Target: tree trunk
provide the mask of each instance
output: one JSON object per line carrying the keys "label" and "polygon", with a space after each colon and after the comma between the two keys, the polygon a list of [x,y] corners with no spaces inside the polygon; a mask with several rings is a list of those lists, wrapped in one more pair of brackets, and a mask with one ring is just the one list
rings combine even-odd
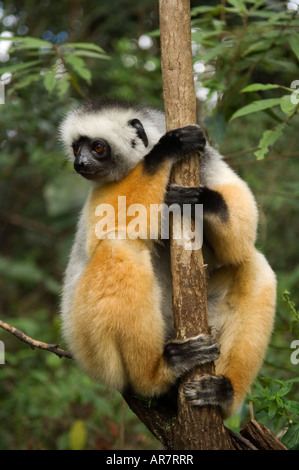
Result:
{"label": "tree trunk", "polygon": [[[164,103],[166,119],[166,126],[168,130],[196,123],[196,99],[194,85],[191,42],[190,7],[190,0],[159,0],[160,18],[161,50]],[[187,250],[183,248],[180,240],[171,239],[171,265],[173,281],[173,298],[174,322],[177,338],[184,338],[210,332],[207,311],[206,288],[205,272],[201,250]],[[179,389],[178,406],[178,418],[173,428],[174,449],[226,449],[230,447],[220,414],[219,408],[214,407],[205,407],[201,408],[190,406],[185,400],[182,393],[183,384],[196,375],[204,373],[213,374],[215,369],[212,364],[207,364],[199,370],[192,372],[182,382]],[[187,161],[182,162],[174,168],[172,182],[184,186],[199,186],[199,156],[196,154]]]}

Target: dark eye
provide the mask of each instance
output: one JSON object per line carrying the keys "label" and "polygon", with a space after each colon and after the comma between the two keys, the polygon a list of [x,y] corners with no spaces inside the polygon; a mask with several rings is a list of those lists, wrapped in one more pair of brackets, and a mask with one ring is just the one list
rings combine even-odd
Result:
{"label": "dark eye", "polygon": [[96,153],[100,154],[104,152],[105,148],[100,142],[95,142],[92,147],[92,148]]}
{"label": "dark eye", "polygon": [[72,145],[73,151],[74,156],[75,156],[77,155],[79,150],[79,146],[76,144],[74,144]]}

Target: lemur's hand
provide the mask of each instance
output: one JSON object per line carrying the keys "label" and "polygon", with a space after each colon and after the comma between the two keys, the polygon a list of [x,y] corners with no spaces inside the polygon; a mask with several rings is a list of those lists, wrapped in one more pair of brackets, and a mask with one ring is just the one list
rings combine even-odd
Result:
{"label": "lemur's hand", "polygon": [[185,127],[172,130],[163,135],[157,145],[160,149],[159,150],[165,152],[170,157],[175,156],[173,157],[179,156],[180,157],[198,151],[203,152],[205,148],[206,140],[205,136],[203,132],[198,126],[194,125],[190,125]]}
{"label": "lemur's hand", "polygon": [[166,159],[178,160],[194,152],[203,152],[205,148],[206,140],[204,133],[197,125],[190,125],[185,127],[172,130],[166,133],[153,148],[145,158],[145,167],[148,171],[155,170],[159,164],[163,162]]}

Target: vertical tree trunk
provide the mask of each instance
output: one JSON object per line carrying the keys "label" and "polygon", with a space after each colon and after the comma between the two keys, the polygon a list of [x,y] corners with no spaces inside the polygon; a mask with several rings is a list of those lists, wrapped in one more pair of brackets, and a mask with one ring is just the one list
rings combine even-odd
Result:
{"label": "vertical tree trunk", "polygon": [[[163,91],[167,130],[176,128],[196,123],[196,100],[194,86],[191,43],[190,8],[190,0],[159,0]],[[210,331],[208,322],[206,294],[206,281],[201,250],[187,250],[183,248],[179,240],[171,240],[171,263],[173,282],[173,301],[175,330],[178,338],[184,338],[196,335],[202,332],[208,333]],[[200,371],[193,372],[181,383],[179,391],[178,418],[173,428],[173,440],[175,449],[221,449],[230,448],[219,410],[215,407],[192,407],[185,400],[182,393],[182,385],[192,377],[201,372],[213,374],[214,370],[212,363],[200,368]],[[195,156],[177,166],[173,172],[172,183],[188,186],[199,186],[199,157]]]}

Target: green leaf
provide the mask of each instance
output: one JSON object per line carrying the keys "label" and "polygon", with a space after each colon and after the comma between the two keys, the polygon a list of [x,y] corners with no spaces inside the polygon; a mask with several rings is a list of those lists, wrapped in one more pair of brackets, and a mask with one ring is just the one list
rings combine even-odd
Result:
{"label": "green leaf", "polygon": [[200,59],[203,61],[207,62],[222,54],[222,52],[228,47],[224,44],[221,44],[217,46],[212,48],[207,52],[201,55]]}
{"label": "green leaf", "polygon": [[24,88],[30,85],[35,81],[40,80],[41,77],[39,72],[32,74],[26,74],[24,78],[20,79],[13,85],[13,89],[16,90]]}
{"label": "green leaf", "polygon": [[242,0],[228,0],[228,3],[232,5],[234,7],[240,12],[243,13],[247,13],[247,9],[244,1]]}
{"label": "green leaf", "polygon": [[241,53],[242,57],[246,57],[251,54],[256,53],[258,53],[267,50],[269,46],[271,39],[264,39],[262,42],[259,40],[255,42],[252,42],[249,47],[245,48],[245,50]]}
{"label": "green leaf", "polygon": [[255,101],[245,106],[234,113],[230,120],[231,121],[239,117],[244,116],[250,114],[268,109],[281,104],[281,98],[269,98],[271,99],[267,99]]}
{"label": "green leaf", "polygon": [[20,42],[20,47],[25,48],[47,47],[53,47],[53,43],[37,38],[28,36],[26,37],[20,37],[15,36],[11,37],[1,37],[1,41],[3,40],[7,40],[16,42]]}
{"label": "green leaf", "polygon": [[279,391],[278,394],[280,397],[287,395],[292,388],[293,383],[287,383],[286,384],[285,383]]}
{"label": "green leaf", "polygon": [[295,111],[298,105],[298,103],[294,102],[292,102],[291,97],[291,95],[286,95],[282,97],[281,100],[280,106],[282,111],[289,116],[291,116]]}
{"label": "green leaf", "polygon": [[76,420],[78,421],[75,421],[71,428],[69,435],[70,439],[70,446],[71,450],[81,450],[85,448],[87,437],[87,432],[84,421],[80,420]]}
{"label": "green leaf", "polygon": [[292,413],[299,414],[299,403],[293,400],[285,400],[285,406],[284,406],[286,410],[290,413]]}
{"label": "green leaf", "polygon": [[84,50],[77,50],[72,53],[72,54],[76,56],[84,57],[88,57],[93,58],[107,60],[111,60],[111,57],[105,54],[101,54],[97,52],[90,51]]}
{"label": "green leaf", "polygon": [[33,67],[36,65],[40,64],[40,61],[38,60],[33,60],[35,61],[24,62],[8,66],[4,66],[0,68],[0,73],[10,72],[14,72],[28,68]]}
{"label": "green leaf", "polygon": [[284,404],[283,400],[278,396],[276,398],[276,402],[279,406],[283,408]]}
{"label": "green leaf", "polygon": [[45,87],[48,92],[51,93],[55,87],[56,81],[56,70],[52,70],[48,72],[43,76],[43,78]]}
{"label": "green leaf", "polygon": [[231,429],[238,431],[240,428],[241,423],[240,416],[238,413],[235,413],[226,420],[226,426]]}
{"label": "green leaf", "polygon": [[60,77],[57,83],[57,88],[59,97],[62,98],[68,90],[70,86],[70,78],[69,74],[65,74],[61,77]]}
{"label": "green leaf", "polygon": [[272,130],[267,130],[264,132],[262,137],[259,143],[259,150],[254,153],[258,160],[262,160],[268,152],[270,146],[274,145],[274,144],[279,138],[282,134],[286,126],[286,124],[285,123],[281,123]]}
{"label": "green leaf", "polygon": [[70,54],[66,54],[65,57],[66,62],[70,64],[74,70],[78,75],[89,83],[90,83],[91,79],[91,73],[87,67],[86,66],[84,61],[80,57]]}
{"label": "green leaf", "polygon": [[193,17],[202,14],[208,13],[219,14],[219,11],[221,11],[222,7],[217,5],[218,6],[214,6],[202,5],[203,6],[198,6],[191,9],[191,17]]}
{"label": "green leaf", "polygon": [[16,260],[4,257],[0,257],[0,274],[5,278],[10,279],[16,282],[32,284],[41,282],[42,277],[42,273],[40,269],[32,262],[25,260]]}
{"label": "green leaf", "polygon": [[273,401],[270,405],[268,409],[269,417],[270,419],[274,417],[276,415],[277,411],[277,405],[276,401]]}
{"label": "green leaf", "polygon": [[285,434],[282,439],[283,444],[288,448],[291,449],[298,445],[299,441],[299,424],[294,424],[296,425],[291,425]]}
{"label": "green leaf", "polygon": [[63,44],[62,48],[69,48],[80,49],[84,49],[97,52],[103,54],[105,54],[105,51],[99,46],[95,44],[91,43],[85,43],[79,42],[77,43],[69,43]]}
{"label": "green leaf", "polygon": [[280,88],[280,86],[276,84],[268,84],[255,83],[251,84],[242,89],[241,92],[245,93],[248,92],[259,91],[273,89]]}
{"label": "green leaf", "polygon": [[[290,331],[292,331],[294,326],[298,321],[299,323],[299,310],[297,311],[295,302],[291,299],[291,295],[289,291],[285,290],[282,295],[283,300],[285,301],[292,316],[293,317],[291,323],[290,327]],[[294,378],[296,379],[290,379],[289,383],[290,382],[292,382],[299,381],[299,378]]]}
{"label": "green leaf", "polygon": [[148,32],[147,33],[148,36],[153,37],[159,37],[160,35],[160,31],[161,30],[158,29]]}
{"label": "green leaf", "polygon": [[247,0],[247,3],[252,4],[253,6],[250,10],[250,11],[254,11],[253,12],[269,1],[267,0]]}
{"label": "green leaf", "polygon": [[[295,302],[291,299],[291,295],[289,291],[285,290],[284,291],[282,295],[283,300],[287,303],[290,312],[294,317],[295,319],[299,321],[299,311],[297,311]],[[297,379],[290,379],[293,381],[299,381],[299,378],[295,378]]]}
{"label": "green leaf", "polygon": [[298,62],[299,60],[299,43],[298,36],[295,34],[291,36],[288,39],[289,44],[293,52],[297,58]]}
{"label": "green leaf", "polygon": [[14,282],[19,284],[28,285],[35,285],[43,283],[47,288],[50,292],[54,292],[56,295],[60,289],[58,283],[49,276],[34,263],[27,260],[16,260],[8,258],[0,257],[0,273],[4,279],[10,279]]}

